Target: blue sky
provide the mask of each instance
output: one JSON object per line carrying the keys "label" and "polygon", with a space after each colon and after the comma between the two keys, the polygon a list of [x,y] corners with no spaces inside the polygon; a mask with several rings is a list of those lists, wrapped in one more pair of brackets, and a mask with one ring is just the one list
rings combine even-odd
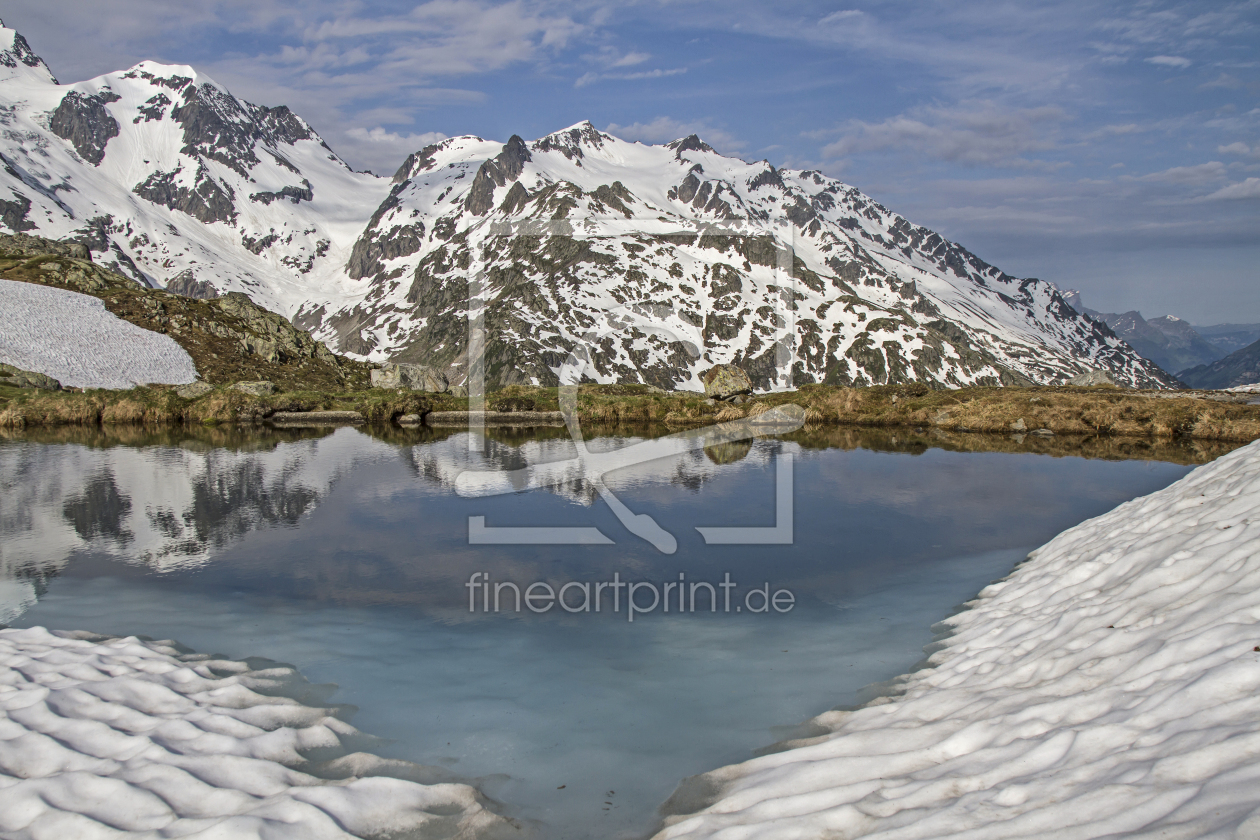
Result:
{"label": "blue sky", "polygon": [[0,7],[6,24],[22,31],[63,82],[83,79],[149,59],[194,65],[251,102],[294,107],[354,166],[390,174],[408,153],[438,137],[469,133],[504,140],[513,133],[532,139],[584,119],[625,138],[660,143],[695,131],[722,152],[796,168],[816,168],[853,184],[912,221],[936,229],[1007,271],[1081,289],[1095,309],[1181,315],[1195,323],[1260,322],[1260,2],[920,2],[762,3],[698,0],[618,3],[512,2],[398,2],[219,0],[177,5],[160,0],[99,0],[86,15],[80,0],[43,0]]}

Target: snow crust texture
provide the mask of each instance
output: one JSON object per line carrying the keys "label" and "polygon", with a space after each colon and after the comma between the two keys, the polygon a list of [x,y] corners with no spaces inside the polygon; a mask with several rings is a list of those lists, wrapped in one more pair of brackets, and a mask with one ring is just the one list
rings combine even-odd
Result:
{"label": "snow crust texture", "polygon": [[306,683],[291,667],[264,660],[236,661],[182,652],[174,643],[55,632],[37,628],[0,630],[0,835],[9,840],[44,838],[202,838],[324,840],[355,837],[509,837],[517,833],[509,823],[485,809],[475,788],[459,783],[420,784],[404,777],[423,773],[425,768],[349,751],[356,742],[368,740],[338,716],[345,710],[305,704],[323,688]]}
{"label": "snow crust texture", "polygon": [[125,389],[149,383],[174,384],[192,383],[198,376],[191,355],[170,337],[138,327],[108,312],[102,301],[89,295],[17,281],[0,280],[0,362],[51,376],[67,387]]}
{"label": "snow crust texture", "polygon": [[657,840],[768,840],[871,837],[888,840],[1133,837],[1237,840],[1260,837],[1260,650],[1260,445],[1259,441],[1196,470],[1170,487],[1058,535],[1005,580],[983,590],[973,608],[947,620],[954,633],[930,659],[931,667],[904,678],[904,693],[851,712],[830,711],[814,721],[830,733],[798,742],[794,748],[687,780],[673,801],[708,806],[693,815],[671,817]]}

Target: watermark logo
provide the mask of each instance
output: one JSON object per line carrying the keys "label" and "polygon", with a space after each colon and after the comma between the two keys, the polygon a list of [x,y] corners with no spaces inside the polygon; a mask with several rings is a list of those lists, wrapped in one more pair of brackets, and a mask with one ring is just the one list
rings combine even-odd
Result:
{"label": "watermark logo", "polygon": [[[631,511],[606,484],[605,477],[616,470],[683,455],[711,446],[794,431],[804,424],[804,410],[794,405],[779,406],[761,415],[691,429],[609,451],[590,449],[582,432],[577,409],[578,383],[594,380],[593,350],[611,336],[653,336],[685,349],[691,359],[699,359],[704,342],[700,329],[669,303],[620,303],[606,307],[576,343],[558,370],[560,407],[577,457],[560,462],[532,463],[514,470],[467,470],[458,476],[455,489],[463,496],[478,497],[512,494],[523,490],[557,486],[580,478],[589,484],[629,533],[644,540],[666,555],[676,553],[679,540],[648,514]],[[674,242],[701,242],[707,237],[757,238],[772,247],[774,280],[766,300],[774,309],[774,390],[790,389],[796,337],[792,226],[776,227],[745,222],[730,224],[689,224],[660,219],[614,219],[489,224],[473,251],[495,237],[556,236],[584,239],[668,238]],[[775,458],[775,525],[767,527],[725,526],[696,527],[706,544],[759,545],[793,543],[793,454],[779,451]],[[485,450],[485,295],[487,291],[484,268],[473,265],[469,285],[468,322],[468,385],[470,405],[470,449]],[[516,527],[488,525],[485,516],[469,516],[467,537],[472,545],[607,545],[616,542],[596,527],[565,526]],[[767,610],[774,596],[766,591]]]}
{"label": "watermark logo", "polygon": [[757,614],[790,612],[795,607],[795,594],[786,589],[772,589],[769,582],[742,590],[727,571],[721,582],[689,581],[681,571],[676,581],[623,581],[619,572],[614,572],[611,581],[571,581],[557,587],[547,581],[536,581],[523,587],[512,581],[492,581],[488,573],[474,572],[465,585],[469,592],[468,608],[470,613],[519,613],[527,611],[541,615],[555,609],[569,613],[621,613],[623,602],[628,622],[633,623],[636,615],[645,615],[659,611],[663,614],[726,613],[742,613]]}

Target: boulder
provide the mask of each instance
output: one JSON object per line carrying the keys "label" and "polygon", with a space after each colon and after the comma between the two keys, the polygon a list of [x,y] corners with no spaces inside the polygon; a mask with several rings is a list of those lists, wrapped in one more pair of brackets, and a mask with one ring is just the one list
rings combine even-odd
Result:
{"label": "boulder", "polygon": [[1103,386],[1119,387],[1119,385],[1107,372],[1099,370],[1090,370],[1085,373],[1079,375],[1068,380],[1067,385],[1080,387]]}
{"label": "boulder", "polygon": [[1027,427],[1023,418],[1019,418],[1018,420],[1010,424],[1010,429],[1015,432],[1021,432],[1026,431]]}
{"label": "boulder", "polygon": [[371,383],[373,387],[394,390],[407,390],[440,393],[446,392],[449,388],[448,379],[444,373],[434,368],[422,365],[388,363],[371,372]]}
{"label": "boulder", "polygon": [[746,395],[752,393],[752,382],[748,375],[738,366],[731,364],[722,364],[712,368],[703,375],[703,379],[706,397],[715,399],[726,400],[741,394]]}
{"label": "boulder", "polygon": [[798,427],[805,422],[805,411],[802,407],[795,404],[785,404],[770,409],[750,418],[748,422],[756,426],[787,426]]}
{"label": "boulder", "polygon": [[448,388],[448,392],[452,397],[468,397],[468,391],[466,385],[453,385]]}
{"label": "boulder", "polygon": [[264,380],[252,381],[238,382],[231,385],[231,389],[256,396],[268,396],[274,394],[276,390],[276,386],[272,382]]}
{"label": "boulder", "polygon": [[0,385],[19,388],[26,388],[58,391],[62,389],[61,382],[45,374],[23,370],[11,365],[0,363]]}
{"label": "boulder", "polygon": [[191,400],[197,399],[213,391],[214,387],[208,383],[199,380],[189,384],[178,386],[175,390],[176,395],[181,398]]}

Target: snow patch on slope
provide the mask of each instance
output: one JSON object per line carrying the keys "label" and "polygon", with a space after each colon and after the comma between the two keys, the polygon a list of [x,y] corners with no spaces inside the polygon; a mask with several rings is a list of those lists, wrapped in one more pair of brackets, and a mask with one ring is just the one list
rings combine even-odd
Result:
{"label": "snow patch on slope", "polygon": [[[213,837],[324,840],[369,836],[505,837],[516,833],[507,822],[485,809],[474,787],[452,783],[424,784],[393,776],[422,775],[433,770],[351,751],[348,747],[365,737],[341,719],[341,708],[305,705],[323,687],[309,685],[291,667],[265,661],[235,661],[181,652],[174,643],[55,632],[39,628],[0,630],[0,802],[0,833],[7,837],[73,837],[83,840],[121,837]],[[305,757],[320,753],[338,756],[310,766]]]}
{"label": "snow patch on slope", "polygon": [[193,382],[198,376],[191,356],[170,337],[138,327],[111,314],[100,300],[89,295],[17,281],[0,280],[0,357],[0,361],[25,370],[47,374],[69,387],[124,389],[148,383],[181,384]]}
{"label": "snow patch on slope", "polygon": [[904,678],[905,693],[851,712],[829,711],[814,722],[831,733],[806,740],[793,749],[725,768],[684,783],[674,802],[712,803],[695,815],[672,818],[657,840],[724,838],[874,837],[903,840],[1134,837],[1187,838],[1260,838],[1260,733],[1260,627],[1260,441],[1199,468],[1176,484],[1066,531],[1034,553],[1008,578],[983,590],[973,608],[947,620],[954,633],[929,661],[933,667]]}

